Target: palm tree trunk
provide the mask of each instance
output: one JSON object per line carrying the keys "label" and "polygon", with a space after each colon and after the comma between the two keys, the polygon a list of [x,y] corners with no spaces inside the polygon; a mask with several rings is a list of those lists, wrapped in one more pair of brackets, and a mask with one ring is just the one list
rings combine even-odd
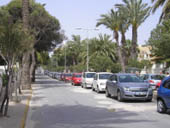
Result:
{"label": "palm tree trunk", "polygon": [[122,37],[121,41],[122,47],[122,56],[124,63],[124,65],[127,65],[128,57],[127,56],[125,46],[126,48],[126,39],[125,34],[122,30],[121,33]]}
{"label": "palm tree trunk", "polygon": [[125,72],[125,68],[124,61],[123,61],[121,49],[119,43],[119,37],[118,32],[115,31],[114,33],[114,37],[116,41],[117,47],[117,52],[119,60],[120,63],[122,68],[122,72]]}
{"label": "palm tree trunk", "polygon": [[[30,67],[30,51],[28,51],[24,53],[22,60],[22,73],[21,77],[22,75],[21,81],[21,85],[23,89],[29,89],[31,88],[30,73],[30,69],[29,71]],[[23,28],[25,32],[28,32],[29,26],[29,0],[22,0],[22,8],[23,24]]]}
{"label": "palm tree trunk", "polygon": [[132,44],[131,55],[131,59],[136,60],[137,58],[137,28],[138,27],[134,26],[132,28]]}

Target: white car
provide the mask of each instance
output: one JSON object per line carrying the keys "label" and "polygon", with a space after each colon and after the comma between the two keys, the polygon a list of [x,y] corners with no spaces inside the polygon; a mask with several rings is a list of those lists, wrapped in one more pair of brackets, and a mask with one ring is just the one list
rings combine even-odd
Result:
{"label": "white car", "polygon": [[95,74],[92,86],[92,90],[95,91],[97,91],[99,93],[105,91],[106,83],[107,79],[109,78],[112,73],[106,72],[100,72]]}
{"label": "white car", "polygon": [[94,75],[97,73],[93,72],[84,72],[82,75],[82,80],[81,87],[84,88],[91,88],[92,86]]}

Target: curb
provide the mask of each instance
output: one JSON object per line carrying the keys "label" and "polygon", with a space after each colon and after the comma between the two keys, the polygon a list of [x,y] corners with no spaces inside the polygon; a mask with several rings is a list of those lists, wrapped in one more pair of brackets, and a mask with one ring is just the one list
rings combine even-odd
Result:
{"label": "curb", "polygon": [[26,121],[29,108],[30,102],[32,98],[32,87],[31,89],[31,94],[28,98],[26,103],[25,112],[24,110],[24,115],[21,121],[21,125],[20,128],[25,128]]}

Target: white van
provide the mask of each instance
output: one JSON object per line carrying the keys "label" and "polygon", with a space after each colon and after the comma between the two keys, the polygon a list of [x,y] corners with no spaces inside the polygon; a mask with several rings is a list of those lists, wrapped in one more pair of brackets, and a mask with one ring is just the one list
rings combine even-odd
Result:
{"label": "white van", "polygon": [[93,72],[84,72],[82,75],[82,80],[81,87],[84,88],[91,88],[92,86],[94,75],[97,73]]}
{"label": "white van", "polygon": [[95,74],[92,86],[92,90],[95,91],[99,92],[97,93],[104,91],[105,91],[106,83],[107,79],[109,78],[112,73],[106,72],[100,72]]}

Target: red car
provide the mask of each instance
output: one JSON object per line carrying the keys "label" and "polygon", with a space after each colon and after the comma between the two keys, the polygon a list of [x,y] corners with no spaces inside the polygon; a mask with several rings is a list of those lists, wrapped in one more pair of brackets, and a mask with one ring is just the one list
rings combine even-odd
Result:
{"label": "red car", "polygon": [[71,73],[68,73],[64,74],[64,81],[67,82],[71,82],[72,78],[72,74]]}
{"label": "red car", "polygon": [[82,73],[73,73],[72,80],[72,85],[76,86],[74,85],[80,85],[81,83],[81,79]]}
{"label": "red car", "polygon": [[158,89],[159,88],[162,81],[162,80],[156,84],[156,88]]}

